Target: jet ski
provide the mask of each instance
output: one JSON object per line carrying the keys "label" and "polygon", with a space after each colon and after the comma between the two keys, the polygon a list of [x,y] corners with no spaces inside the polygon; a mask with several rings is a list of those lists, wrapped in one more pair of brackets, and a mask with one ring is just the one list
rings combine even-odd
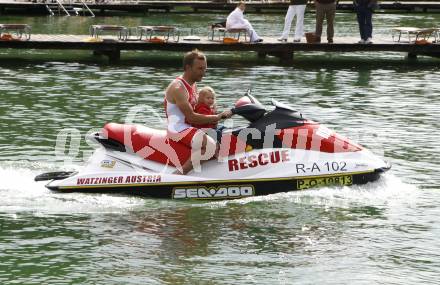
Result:
{"label": "jet ski", "polygon": [[160,198],[213,200],[218,199],[234,199],[327,186],[335,186],[339,187],[363,184],[377,180],[381,174],[390,169],[391,165],[368,150],[318,123],[307,119],[290,106],[272,99],[273,109],[268,111],[250,92],[236,102],[232,112],[246,119],[248,126],[225,130],[218,134],[219,150],[218,158],[208,160],[201,164],[201,171],[194,170],[185,175],[175,174],[177,167],[189,158],[191,154],[190,148],[183,144],[168,138],[166,130],[160,130],[140,125],[108,123],[100,131],[88,137],[99,145],[84,167],[79,172],[49,172],[34,177],[36,181],[50,180],[46,187],[51,190],[62,192],[119,193]]}

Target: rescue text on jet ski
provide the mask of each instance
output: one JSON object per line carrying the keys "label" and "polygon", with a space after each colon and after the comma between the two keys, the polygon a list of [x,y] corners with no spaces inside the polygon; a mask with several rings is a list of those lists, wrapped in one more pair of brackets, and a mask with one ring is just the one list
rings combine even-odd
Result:
{"label": "rescue text on jet ski", "polygon": [[80,172],[52,172],[39,175],[34,180],[50,180],[46,187],[54,191],[75,192],[125,193],[151,197],[181,199],[232,199],[306,189],[323,186],[349,186],[355,184],[364,184],[379,179],[380,175],[390,168],[389,164],[366,149],[316,122],[304,118],[301,114],[285,104],[272,100],[274,109],[269,111],[249,93],[237,101],[232,112],[245,118],[249,122],[249,126],[223,130],[220,135],[212,131],[206,131],[216,137],[220,145],[218,159],[212,159],[202,164],[200,173],[195,169],[186,175],[175,175],[175,171],[183,162],[192,157],[191,150],[186,145],[168,138],[165,130],[159,130],[140,125],[107,123],[102,130],[88,138],[100,145]]}
{"label": "rescue text on jet ski", "polygon": [[229,171],[244,170],[242,169],[252,168],[265,165],[271,164],[275,164],[281,162],[285,162],[290,161],[289,153],[286,149],[282,151],[275,151],[268,153],[261,153],[258,155],[253,155],[241,157],[237,159],[232,159],[228,160]]}

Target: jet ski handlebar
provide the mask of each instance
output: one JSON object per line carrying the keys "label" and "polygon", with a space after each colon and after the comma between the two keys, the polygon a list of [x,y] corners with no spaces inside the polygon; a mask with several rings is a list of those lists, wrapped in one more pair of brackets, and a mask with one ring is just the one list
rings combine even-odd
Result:
{"label": "jet ski handlebar", "polygon": [[242,97],[236,102],[235,107],[231,108],[231,112],[234,114],[239,115],[243,117],[251,122],[253,122],[261,118],[266,112],[266,110],[263,105],[259,104],[259,102],[257,103],[251,102],[242,99],[246,97]]}

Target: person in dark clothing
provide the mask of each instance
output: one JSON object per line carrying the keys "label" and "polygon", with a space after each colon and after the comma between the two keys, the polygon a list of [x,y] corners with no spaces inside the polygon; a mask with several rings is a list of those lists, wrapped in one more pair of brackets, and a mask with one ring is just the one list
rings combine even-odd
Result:
{"label": "person in dark clothing", "polygon": [[361,40],[357,43],[364,44],[372,44],[372,32],[373,28],[372,23],[372,14],[374,9],[377,5],[377,0],[354,0],[353,2],[357,16],[357,20],[358,22]]}
{"label": "person in dark clothing", "polygon": [[321,37],[323,25],[324,18],[326,19],[327,29],[327,37],[328,43],[333,43],[334,31],[334,21],[336,10],[336,4],[335,0],[315,0],[316,14],[316,28],[315,30],[316,42],[321,42]]}

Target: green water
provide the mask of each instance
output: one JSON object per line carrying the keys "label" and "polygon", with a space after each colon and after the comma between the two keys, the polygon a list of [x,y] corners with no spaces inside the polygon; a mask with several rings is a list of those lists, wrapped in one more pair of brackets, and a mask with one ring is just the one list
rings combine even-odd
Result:
{"label": "green water", "polygon": [[[217,89],[219,108],[227,108],[251,86],[254,95],[267,105],[272,97],[300,109],[305,117],[318,121],[366,146],[392,163],[393,169],[376,183],[348,188],[328,188],[226,202],[180,202],[112,195],[61,194],[49,192],[42,183],[33,182],[33,176],[46,171],[79,169],[93,149],[84,139],[85,135],[109,121],[124,122],[136,106],[145,107],[135,121],[158,128],[165,124],[162,109],[163,90],[172,79],[181,73],[181,54],[126,52],[120,65],[109,65],[86,52],[54,51],[0,51],[0,284],[420,284],[436,284],[440,275],[439,177],[437,173],[439,166],[440,65],[438,60],[424,57],[415,62],[407,62],[401,53],[371,54],[367,53],[328,55],[320,53],[297,54],[293,66],[279,66],[276,60],[258,61],[253,53],[239,55],[228,53],[208,54],[209,70],[203,83]],[[35,33],[87,34],[89,24],[101,23],[131,25],[158,23],[200,27],[222,15],[180,15],[152,14],[144,17],[96,18],[2,17],[0,22],[30,22]],[[387,36],[391,26],[430,26],[439,22],[440,15],[395,15],[375,14],[375,35]],[[264,36],[278,35],[282,24],[281,15],[251,15],[256,28]],[[63,155],[55,151],[56,136],[67,129],[77,135],[68,142],[79,141],[79,149],[67,149]],[[340,35],[356,35],[357,29],[353,14],[338,14],[336,33]],[[306,17],[306,30],[310,30],[314,22],[309,13]],[[238,117],[230,125],[243,123]]]}

